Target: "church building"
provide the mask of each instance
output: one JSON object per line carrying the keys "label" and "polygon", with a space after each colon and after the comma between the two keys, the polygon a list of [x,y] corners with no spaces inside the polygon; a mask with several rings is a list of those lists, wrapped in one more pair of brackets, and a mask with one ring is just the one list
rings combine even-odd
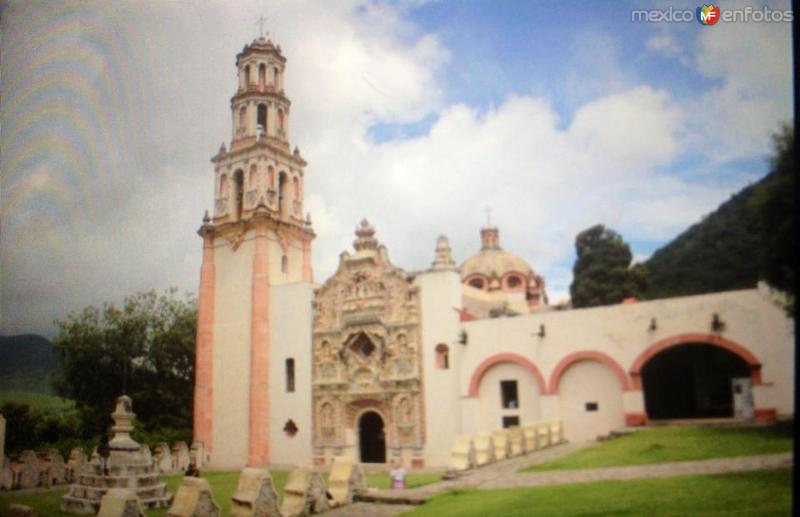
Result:
{"label": "church building", "polygon": [[279,46],[259,37],[237,54],[238,86],[231,100],[232,136],[213,157],[215,194],[213,215],[207,213],[198,232],[204,242],[199,294],[193,439],[204,444],[205,462],[211,468],[278,465],[324,465],[340,454],[365,462],[417,467],[446,465],[455,437],[559,418],[569,441],[591,440],[627,425],[646,425],[650,420],[680,418],[732,418],[768,422],[792,414],[794,375],[793,325],[780,306],[779,296],[767,287],[575,310],[549,306],[544,279],[523,259],[502,248],[499,229],[490,225],[480,230],[480,249],[458,266],[444,235],[431,245],[431,268],[408,272],[395,265],[366,219],[357,224],[352,251],[342,252],[336,272],[321,284],[314,283],[311,261],[312,226],[303,209],[304,158],[289,141],[290,102],[283,87],[286,60]]}

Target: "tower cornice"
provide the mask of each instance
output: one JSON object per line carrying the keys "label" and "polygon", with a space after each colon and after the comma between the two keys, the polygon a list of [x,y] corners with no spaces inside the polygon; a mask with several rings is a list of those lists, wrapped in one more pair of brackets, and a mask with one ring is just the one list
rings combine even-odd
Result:
{"label": "tower cornice", "polygon": [[291,106],[291,101],[285,94],[284,90],[278,91],[268,86],[262,89],[259,85],[251,85],[246,89],[241,90],[231,97],[230,103],[232,109],[236,103],[245,100],[261,100],[265,99],[278,100],[284,103],[288,106]]}
{"label": "tower cornice", "polygon": [[[222,149],[214,156],[210,160],[215,165],[228,160],[234,160],[245,154],[258,150],[268,150],[276,153],[288,161],[293,165],[297,166],[301,175],[303,175],[303,168],[308,164],[302,157],[297,149],[293,152],[289,152],[289,144],[283,140],[267,137],[257,140],[251,136],[249,145],[239,146],[234,145],[230,151],[224,152]],[[242,139],[239,141],[245,141],[249,139]]]}
{"label": "tower cornice", "polygon": [[243,220],[227,222],[215,224],[204,224],[199,228],[197,233],[202,237],[210,237],[214,238],[223,237],[227,237],[245,233],[250,230],[264,226],[268,229],[282,235],[304,241],[313,239],[317,236],[310,227],[304,227],[274,218],[269,212],[257,212],[249,218]]}
{"label": "tower cornice", "polygon": [[282,54],[281,46],[274,45],[272,41],[262,37],[254,40],[249,45],[245,45],[241,52],[236,55],[236,64],[238,65],[242,59],[252,54],[270,54],[283,64],[285,64],[286,59]]}

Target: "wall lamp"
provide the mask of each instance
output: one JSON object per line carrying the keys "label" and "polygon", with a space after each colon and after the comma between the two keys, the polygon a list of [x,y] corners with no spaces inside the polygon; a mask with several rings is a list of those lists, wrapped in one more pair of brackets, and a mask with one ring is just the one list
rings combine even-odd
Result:
{"label": "wall lamp", "polygon": [[711,323],[711,327],[712,331],[717,332],[721,332],[725,330],[726,325],[724,321],[722,321],[718,313],[713,313]]}

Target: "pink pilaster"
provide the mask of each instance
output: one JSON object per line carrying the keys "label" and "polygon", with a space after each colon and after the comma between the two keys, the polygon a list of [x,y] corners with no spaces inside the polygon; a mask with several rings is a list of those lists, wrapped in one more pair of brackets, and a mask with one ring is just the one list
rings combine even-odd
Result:
{"label": "pink pilaster", "polygon": [[249,446],[248,465],[253,466],[267,466],[269,462],[269,393],[268,389],[269,375],[269,288],[268,265],[268,244],[266,228],[262,226],[255,230],[255,252],[253,262],[252,287],[251,368],[250,377],[249,434]]}
{"label": "pink pilaster", "polygon": [[213,239],[209,233],[204,234],[203,257],[200,275],[196,345],[195,385],[194,412],[194,440],[203,443],[206,451],[211,452],[213,445],[213,405],[213,339],[214,319],[215,273]]}
{"label": "pink pilaster", "polygon": [[313,272],[311,262],[311,240],[309,239],[303,241],[302,254],[303,252],[302,258],[303,262],[302,273],[302,277],[303,281],[308,282],[313,282]]}

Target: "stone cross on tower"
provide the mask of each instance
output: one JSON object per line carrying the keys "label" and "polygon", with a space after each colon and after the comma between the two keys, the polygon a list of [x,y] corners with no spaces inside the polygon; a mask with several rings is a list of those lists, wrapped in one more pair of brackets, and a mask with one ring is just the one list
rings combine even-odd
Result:
{"label": "stone cross on tower", "polygon": [[264,24],[267,20],[267,18],[265,18],[262,14],[257,21],[258,24],[259,22],[260,28],[260,38],[264,39]]}

